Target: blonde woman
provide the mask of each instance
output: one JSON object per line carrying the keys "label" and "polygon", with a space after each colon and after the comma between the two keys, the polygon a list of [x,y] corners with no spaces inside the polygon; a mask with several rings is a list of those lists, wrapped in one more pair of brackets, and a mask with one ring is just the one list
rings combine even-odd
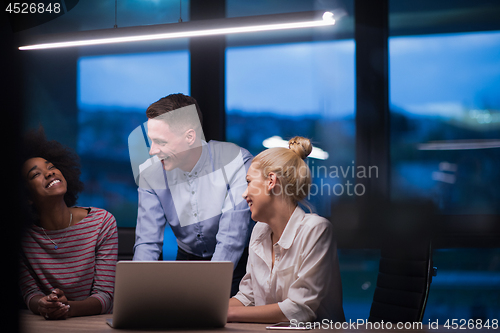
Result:
{"label": "blonde woman", "polygon": [[281,321],[300,322],[326,319],[336,321],[345,321],[342,305],[342,290],[335,243],[331,223],[326,219],[314,214],[307,214],[297,205],[309,195],[311,180],[310,170],[304,160],[312,150],[311,141],[302,137],[295,137],[289,141],[289,148],[272,148],[262,152],[254,158],[247,174],[247,189],[243,194],[250,208],[252,219],[258,221],[253,230],[250,242],[247,272],[240,284],[239,291],[229,302],[228,321],[272,323]]}

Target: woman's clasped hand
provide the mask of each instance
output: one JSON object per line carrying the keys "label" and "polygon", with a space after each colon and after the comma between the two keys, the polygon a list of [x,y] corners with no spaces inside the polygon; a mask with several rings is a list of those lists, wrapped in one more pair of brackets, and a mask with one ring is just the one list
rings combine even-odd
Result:
{"label": "woman's clasped hand", "polygon": [[37,303],[38,307],[38,312],[46,319],[65,319],[68,317],[70,309],[67,298],[64,296],[64,292],[56,287],[49,295],[40,298]]}

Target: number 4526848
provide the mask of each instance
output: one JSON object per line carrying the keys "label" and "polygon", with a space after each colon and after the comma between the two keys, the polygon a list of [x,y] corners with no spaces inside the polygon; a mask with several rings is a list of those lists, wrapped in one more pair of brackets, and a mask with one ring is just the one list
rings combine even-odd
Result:
{"label": "number 4526848", "polygon": [[499,325],[499,319],[494,319],[490,321],[489,319],[483,322],[480,318],[475,320],[473,319],[465,320],[467,319],[448,319],[443,326],[448,329],[479,329],[483,328],[488,329],[498,329]]}
{"label": "number 4526848", "polygon": [[61,12],[61,3],[50,3],[46,4],[42,3],[8,3],[7,7],[6,7],[5,11],[14,14],[32,14],[39,13],[37,14],[50,13],[56,13],[56,14]]}

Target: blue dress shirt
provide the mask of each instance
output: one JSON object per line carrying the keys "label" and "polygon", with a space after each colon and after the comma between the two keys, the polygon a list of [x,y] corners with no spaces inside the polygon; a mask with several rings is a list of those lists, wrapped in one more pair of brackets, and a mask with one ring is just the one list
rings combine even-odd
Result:
{"label": "blue dress shirt", "polygon": [[202,144],[203,149],[200,158],[191,172],[185,172],[178,168],[170,171],[164,171],[161,161],[150,162],[148,167],[143,166],[140,174],[138,191],[139,197],[138,213],[134,251],[134,260],[157,260],[161,252],[165,226],[169,223],[180,248],[188,253],[202,257],[211,257],[215,261],[232,261],[235,268],[248,242],[254,223],[251,219],[249,208],[242,195],[246,187],[246,173],[252,160],[252,155],[246,150],[231,143],[212,141]]}

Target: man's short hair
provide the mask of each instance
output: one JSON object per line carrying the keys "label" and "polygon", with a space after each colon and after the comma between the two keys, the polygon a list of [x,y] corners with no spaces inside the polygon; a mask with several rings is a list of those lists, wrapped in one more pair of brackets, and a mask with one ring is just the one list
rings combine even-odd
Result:
{"label": "man's short hair", "polygon": [[162,98],[156,102],[150,105],[146,111],[146,114],[149,119],[152,119],[171,111],[194,104],[199,118],[199,122],[201,125],[203,121],[202,114],[197,102],[193,97],[185,95],[181,93],[176,94],[172,94]]}

